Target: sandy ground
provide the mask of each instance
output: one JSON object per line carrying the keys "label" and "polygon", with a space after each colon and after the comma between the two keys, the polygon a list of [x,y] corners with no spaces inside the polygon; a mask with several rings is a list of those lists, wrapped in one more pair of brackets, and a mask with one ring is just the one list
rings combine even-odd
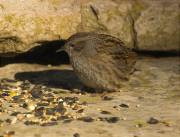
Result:
{"label": "sandy ground", "polygon": [[[0,128],[0,135],[4,135],[5,132],[11,131],[15,131],[14,137],[73,137],[76,132],[82,137],[155,137],[176,137],[180,136],[180,89],[179,85],[180,80],[179,71],[179,57],[167,57],[169,58],[150,59],[146,59],[138,61],[135,67],[138,71],[134,72],[129,82],[123,87],[121,92],[110,93],[106,96],[113,98],[113,100],[107,101],[104,100],[100,97],[92,97],[90,93],[83,95],[72,93],[61,94],[62,97],[78,97],[81,104],[84,100],[88,103],[88,107],[84,108],[84,117],[91,117],[96,120],[92,122],[86,122],[78,120],[74,120],[68,123],[64,123],[64,121],[57,121],[58,125],[51,126],[31,125],[26,125],[21,120],[13,124],[7,124],[1,127]],[[60,91],[64,88],[69,89],[81,88],[83,85],[75,75],[70,65],[52,66],[46,66],[35,64],[27,64],[23,63],[21,64],[9,64],[0,68],[0,79],[6,78],[18,80],[22,81],[27,80],[31,82],[31,86],[45,84],[54,91]],[[115,123],[110,123],[107,121],[98,121],[98,117],[119,117],[119,121]],[[7,110],[14,110],[14,108],[8,106],[13,103],[7,101],[1,102]],[[8,118],[12,118],[9,113],[1,113],[0,118],[1,120],[5,120]],[[160,122],[156,124],[149,124],[148,122],[152,117]],[[111,114],[102,114],[101,109],[111,112]],[[23,108],[16,108],[17,111],[30,111]],[[129,104],[128,108],[118,106],[122,104]],[[75,112],[69,108],[68,112]],[[65,87],[60,85],[65,82]],[[51,84],[46,83],[47,80]],[[113,107],[117,105],[117,109]],[[99,110],[96,110],[98,106]]]}

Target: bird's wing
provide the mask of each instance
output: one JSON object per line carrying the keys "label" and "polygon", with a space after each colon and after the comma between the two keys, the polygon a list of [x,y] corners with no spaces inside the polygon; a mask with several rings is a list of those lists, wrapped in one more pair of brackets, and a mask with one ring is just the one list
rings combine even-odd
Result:
{"label": "bird's wing", "polygon": [[96,52],[96,53],[89,58],[88,63],[90,64],[91,62],[91,69],[92,69],[97,72],[101,77],[105,79],[107,78],[109,81],[118,86],[119,82],[114,80],[117,79],[123,81],[128,81],[129,79],[130,74],[134,71],[134,67],[135,63],[138,59],[139,58],[137,54],[130,49],[124,46],[123,42],[120,40],[114,37],[108,35],[102,34],[98,34],[97,39],[97,43],[95,48]]}
{"label": "bird's wing", "polygon": [[97,54],[95,54],[93,58],[99,59],[97,58],[103,58],[107,60],[108,60],[113,63],[114,62],[118,63],[122,65],[124,64],[124,65],[132,63],[135,63],[139,58],[139,56],[137,54],[127,47],[125,47],[123,42],[119,39],[111,36],[109,35],[104,34],[100,34],[98,35],[97,46],[94,48],[96,48]]}

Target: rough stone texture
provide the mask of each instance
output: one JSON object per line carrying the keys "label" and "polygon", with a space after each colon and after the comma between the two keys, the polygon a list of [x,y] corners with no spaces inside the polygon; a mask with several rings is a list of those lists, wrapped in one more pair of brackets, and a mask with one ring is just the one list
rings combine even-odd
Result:
{"label": "rough stone texture", "polygon": [[180,6],[176,3],[167,3],[167,5],[162,5],[158,4],[148,8],[149,9],[144,10],[141,12],[141,16],[136,20],[134,26],[135,26],[135,30],[137,34],[137,48],[141,50],[164,51],[174,51],[178,49],[179,47],[179,20],[180,15],[178,11]]}
{"label": "rough stone texture", "polygon": [[0,3],[0,26],[1,31],[0,38],[1,36],[0,43],[0,53],[9,52],[20,52],[18,53],[24,52],[38,45],[38,41],[45,41],[62,39],[66,39],[72,34],[76,33],[76,27],[80,22],[80,18],[81,16],[79,12],[80,10],[79,4],[75,1],[61,1],[35,0],[33,1],[29,0],[25,1],[19,0],[11,0],[7,1],[1,0]]}
{"label": "rough stone texture", "polygon": [[123,3],[119,5],[118,5],[113,2],[108,1],[106,2],[90,2],[82,6],[81,11],[82,19],[81,24],[78,25],[77,31],[79,32],[85,31],[87,32],[92,31],[98,33],[104,33],[109,34],[116,37],[121,39],[128,47],[133,48],[134,46],[134,42],[135,38],[133,28],[133,21],[130,10],[131,8],[132,10],[133,6],[131,3]]}
{"label": "rough stone texture", "polygon": [[99,33],[106,33],[122,39],[127,46],[138,50],[157,51],[179,51],[179,0],[158,0],[154,1],[144,0],[127,1],[121,0],[105,0],[100,1],[96,0],[67,0],[69,1],[61,0],[16,0],[0,0],[0,53],[7,53],[11,56],[15,53],[21,53],[30,50],[36,46],[41,46],[38,41],[51,41],[61,39],[66,39],[71,35],[77,32],[84,31],[93,31]]}
{"label": "rough stone texture", "polygon": [[[135,68],[142,71],[135,71],[132,76],[129,82],[128,81],[123,89],[122,87],[122,92],[109,93],[111,94],[107,95],[113,97],[113,100],[109,101],[104,101],[99,97],[91,97],[90,93],[80,96],[77,94],[60,94],[64,97],[78,97],[80,102],[87,101],[89,106],[84,109],[84,116],[93,118],[102,117],[120,117],[119,121],[115,123],[109,123],[106,121],[82,122],[84,121],[74,120],[69,123],[63,123],[63,121],[57,121],[58,125],[45,127],[38,125],[25,125],[23,121],[19,121],[14,124],[8,124],[0,128],[0,135],[2,135],[8,131],[15,131],[15,135],[12,137],[35,137],[39,136],[46,137],[57,137],[61,136],[66,137],[73,137],[74,133],[79,133],[83,137],[149,137],[177,137],[180,135],[179,128],[179,124],[180,120],[179,115],[180,106],[179,67],[179,57],[168,57],[170,58],[149,59],[141,60],[136,63]],[[73,73],[71,66],[55,66],[51,67],[35,64],[30,64],[20,63],[18,64],[10,64],[0,68],[0,78],[6,78],[32,81],[31,84],[43,84],[43,81],[53,81],[53,84],[60,82],[67,82],[73,89],[78,85],[82,88],[82,84]],[[2,113],[0,116],[0,120],[5,120],[8,118],[13,118],[16,116],[10,116],[11,113]],[[8,105],[13,105],[7,101],[1,102],[7,110],[15,110]],[[130,108],[125,108],[121,107],[119,111],[112,107],[116,106],[119,107],[121,103],[129,104]],[[156,124],[150,124],[146,122],[152,117],[160,121]],[[97,107],[100,109],[111,112],[111,114],[101,114]],[[51,85],[46,85],[54,91],[63,90],[59,88],[55,88]],[[28,110],[22,108],[14,108],[18,111],[23,112]],[[76,111],[69,108],[68,112],[76,113]],[[167,121],[171,124],[168,127],[163,121]],[[137,124],[141,124],[143,127],[136,127]],[[139,108],[135,106],[139,104]],[[126,118],[126,120],[122,119]]]}

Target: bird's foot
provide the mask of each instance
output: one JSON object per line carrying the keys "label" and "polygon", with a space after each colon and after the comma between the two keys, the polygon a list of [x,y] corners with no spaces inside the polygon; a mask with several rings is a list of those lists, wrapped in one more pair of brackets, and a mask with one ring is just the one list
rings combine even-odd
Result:
{"label": "bird's foot", "polygon": [[100,93],[95,93],[90,96],[94,97],[102,97],[103,98],[108,94],[110,93],[107,91],[102,92],[104,93],[98,94]]}

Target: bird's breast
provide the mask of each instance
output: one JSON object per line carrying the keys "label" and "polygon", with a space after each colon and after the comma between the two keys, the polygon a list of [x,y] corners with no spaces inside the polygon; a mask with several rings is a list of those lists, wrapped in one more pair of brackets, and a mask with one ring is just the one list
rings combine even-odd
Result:
{"label": "bird's breast", "polygon": [[98,83],[100,83],[99,77],[97,72],[96,74],[96,72],[92,70],[90,65],[94,65],[93,64],[89,64],[86,62],[81,60],[81,61],[74,60],[70,60],[72,66],[75,73],[80,80],[86,85],[90,87],[97,88],[96,85]]}

